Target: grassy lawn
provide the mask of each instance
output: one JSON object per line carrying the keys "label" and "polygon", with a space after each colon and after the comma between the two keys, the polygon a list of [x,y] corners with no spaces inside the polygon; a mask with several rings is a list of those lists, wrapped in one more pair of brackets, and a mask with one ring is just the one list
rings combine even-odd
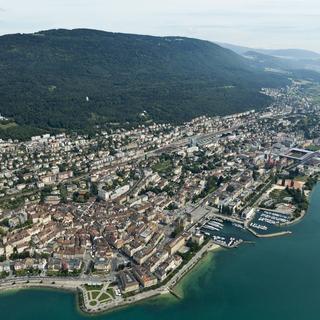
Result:
{"label": "grassy lawn", "polygon": [[0,272],[0,279],[3,279],[7,277],[8,275],[9,277],[9,273],[8,273],[4,271],[2,272]]}
{"label": "grassy lawn", "polygon": [[108,295],[109,293],[110,295],[113,299],[115,298],[115,294],[113,288],[108,288],[107,291]]}
{"label": "grassy lawn", "polygon": [[208,196],[211,192],[212,193],[216,191],[218,187],[215,185],[216,186],[212,186],[206,193]]}
{"label": "grassy lawn", "polygon": [[105,302],[109,300],[111,300],[109,295],[106,293],[102,293],[102,294],[98,299],[99,302]]}
{"label": "grassy lawn", "polygon": [[316,103],[320,103],[320,94],[319,96],[315,96],[313,97],[313,101]]}
{"label": "grassy lawn", "polygon": [[311,86],[308,90],[309,96],[310,94],[312,98],[315,103],[320,103],[320,85],[316,84],[315,84]]}
{"label": "grassy lawn", "polygon": [[15,271],[15,274],[20,277],[22,277],[28,275],[28,271],[26,270],[17,270],[19,271]]}
{"label": "grassy lawn", "polygon": [[309,179],[308,178],[307,176],[298,176],[294,179],[300,181],[305,182]]}
{"label": "grassy lawn", "polygon": [[291,196],[284,188],[284,190],[280,190],[276,189],[277,190],[273,190],[270,194],[269,197],[279,203],[282,202],[284,202],[284,198],[288,197],[292,197]]}
{"label": "grassy lawn", "polygon": [[171,172],[173,167],[172,166],[172,162],[169,160],[164,160],[166,161],[161,161],[156,164],[152,167],[152,169],[160,174],[167,174]]}
{"label": "grassy lawn", "polygon": [[4,200],[2,199],[0,206],[3,209],[8,210],[12,210],[20,208],[24,203],[24,198],[22,197],[17,197],[13,200],[9,199],[8,200]]}
{"label": "grassy lawn", "polygon": [[314,151],[315,152],[320,150],[320,146],[315,145],[311,145],[309,146],[305,149],[312,151]]}
{"label": "grassy lawn", "polygon": [[91,291],[91,297],[92,299],[96,299],[100,293],[100,291]]}
{"label": "grassy lawn", "polygon": [[87,290],[87,294],[90,306],[95,306],[99,303],[107,303],[111,301],[115,298],[114,290],[112,288],[108,288],[106,292],[100,290],[104,289],[103,288],[103,286],[85,285],[85,286]]}
{"label": "grassy lawn", "polygon": [[7,129],[12,128],[17,126],[18,125],[14,122],[9,122],[11,123],[0,123],[0,129],[6,130]]}
{"label": "grassy lawn", "polygon": [[86,284],[84,285],[86,290],[89,291],[100,291],[103,287],[103,285],[90,285]]}

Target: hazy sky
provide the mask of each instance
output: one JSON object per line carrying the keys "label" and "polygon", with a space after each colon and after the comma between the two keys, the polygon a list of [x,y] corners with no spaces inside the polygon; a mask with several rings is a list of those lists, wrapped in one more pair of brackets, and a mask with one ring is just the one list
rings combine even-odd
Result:
{"label": "hazy sky", "polygon": [[157,35],[178,35],[264,48],[302,48],[315,50],[320,52],[320,0],[0,0],[0,34],[37,31],[54,28],[77,28],[82,27],[121,32]]}

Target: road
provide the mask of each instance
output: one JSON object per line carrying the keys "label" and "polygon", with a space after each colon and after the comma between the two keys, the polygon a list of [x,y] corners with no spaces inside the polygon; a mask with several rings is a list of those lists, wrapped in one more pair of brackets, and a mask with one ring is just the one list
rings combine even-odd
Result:
{"label": "road", "polygon": [[203,256],[213,245],[214,244],[210,241],[202,247],[188,262],[188,263],[183,266],[170,280],[167,284],[166,286],[168,290],[173,288],[186,274],[187,273],[201,260]]}
{"label": "road", "polygon": [[[170,152],[174,152],[178,150],[182,147],[187,145],[191,139],[202,139],[217,136],[230,131],[237,129],[241,125],[239,125],[229,128],[210,133],[196,135],[181,139],[174,142],[170,144],[151,151],[146,152],[142,155],[134,159],[130,159],[116,164],[109,164],[104,167],[100,169],[100,171],[104,170],[108,170],[112,169],[117,168],[133,161],[138,161],[138,162],[142,160],[146,157],[155,156],[168,151],[170,148]],[[0,201],[4,201],[9,200],[13,197],[31,196],[42,190],[37,188],[36,190],[17,193],[10,195],[6,195],[0,199]],[[88,172],[65,180],[60,182],[64,184],[73,183],[78,181],[89,177],[89,176],[95,172]]]}
{"label": "road", "polygon": [[156,289],[147,291],[140,293],[128,298],[118,297],[114,300],[106,305],[102,306],[91,306],[85,301],[86,311],[90,313],[95,313],[109,310],[120,307],[153,297],[159,295],[167,294],[171,292],[176,284],[202,259],[203,255],[207,252],[214,246],[214,250],[220,247],[214,244],[210,241],[206,244],[171,278],[168,283]]}

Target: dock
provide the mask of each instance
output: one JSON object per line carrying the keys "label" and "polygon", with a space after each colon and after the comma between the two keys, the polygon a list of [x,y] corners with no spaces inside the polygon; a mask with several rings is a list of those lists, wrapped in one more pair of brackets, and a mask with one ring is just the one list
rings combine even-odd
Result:
{"label": "dock", "polygon": [[180,300],[182,299],[182,296],[181,296],[175,291],[173,289],[169,289],[170,294],[171,294],[175,297]]}

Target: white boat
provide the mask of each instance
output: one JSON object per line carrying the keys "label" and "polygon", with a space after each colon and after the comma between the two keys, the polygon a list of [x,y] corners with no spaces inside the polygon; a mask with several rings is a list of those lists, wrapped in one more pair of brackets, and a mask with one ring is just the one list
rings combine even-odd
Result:
{"label": "white boat", "polygon": [[207,223],[214,226],[220,226],[218,227],[223,228],[224,225],[223,224],[216,221],[212,221],[212,220]]}
{"label": "white boat", "polygon": [[203,227],[203,228],[215,231],[219,231],[221,230],[216,227],[210,226],[211,225],[207,225]]}

